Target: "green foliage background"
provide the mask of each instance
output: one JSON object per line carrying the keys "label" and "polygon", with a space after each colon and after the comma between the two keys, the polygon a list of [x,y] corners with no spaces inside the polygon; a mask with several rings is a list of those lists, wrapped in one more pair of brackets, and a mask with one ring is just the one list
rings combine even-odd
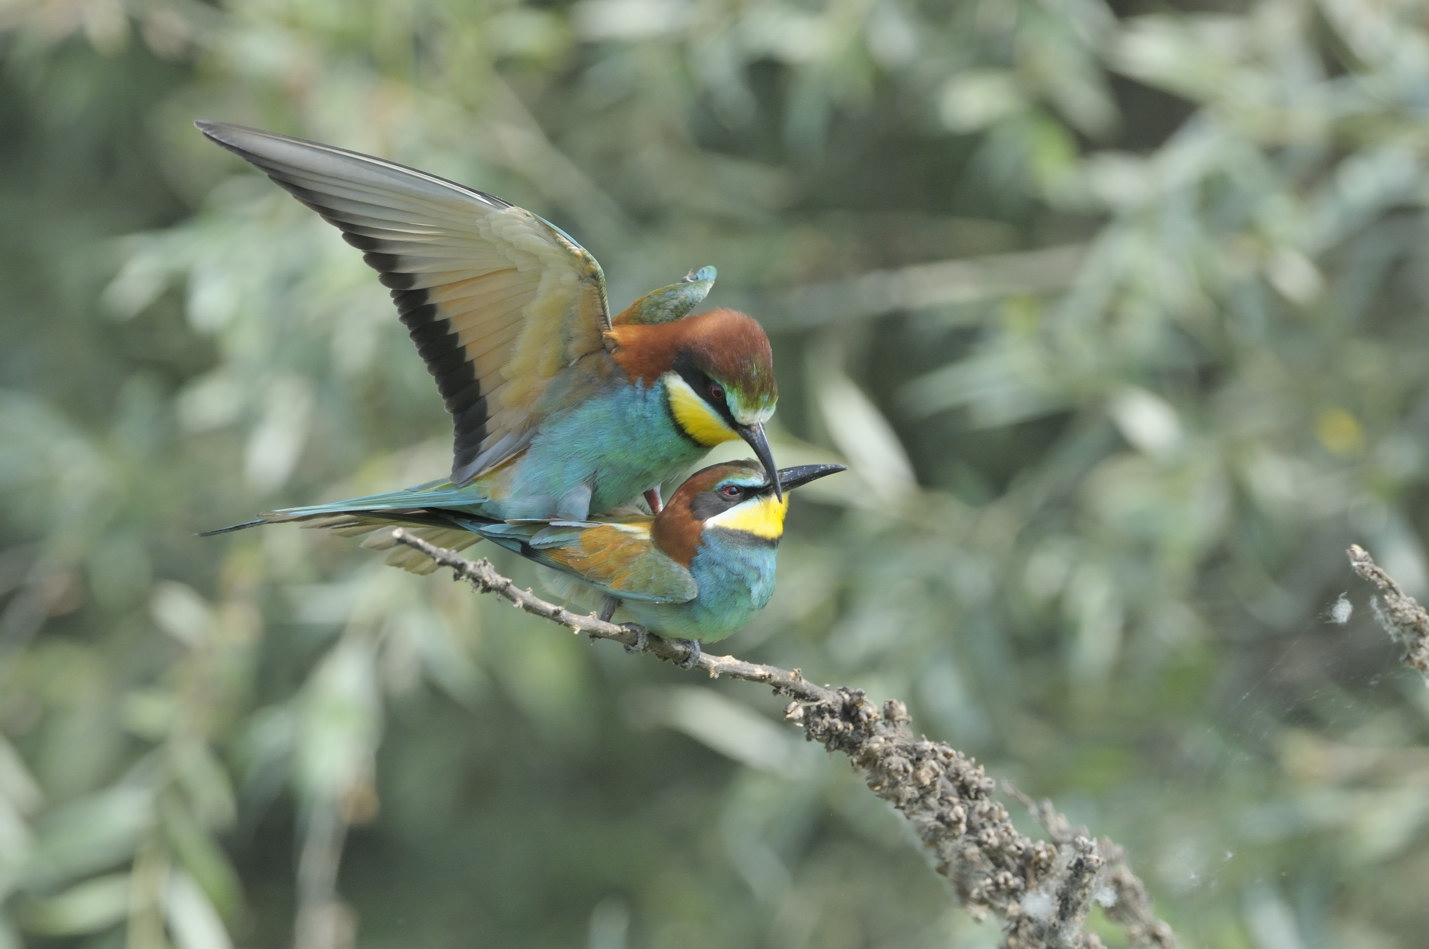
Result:
{"label": "green foliage background", "polygon": [[[1429,857],[1426,690],[1373,625],[1342,551],[1360,541],[1415,592],[1426,588],[1429,26],[1410,0],[1271,0],[1247,5],[1035,0],[957,4],[908,0],[589,0],[545,3],[6,0],[0,10],[0,729],[0,947],[467,946],[993,946],[998,930],[962,914],[894,815],[780,719],[781,702],[744,683],[709,682],[569,636],[446,581],[395,572],[349,541],[285,527],[210,540],[193,534],[267,508],[384,490],[445,472],[448,434],[438,400],[372,274],[328,226],[192,129],[196,116],[259,125],[394,158],[501,195],[564,226],[604,263],[616,307],[705,263],[721,268],[713,302],[753,312],[772,334],[782,387],[776,454],[786,464],[841,457],[853,470],[799,494],[774,602],[730,650],[912,703],[916,724],[1122,845],[1186,946],[1405,946],[1423,934]],[[1358,609],[1347,625],[1329,622],[1342,589]]]}

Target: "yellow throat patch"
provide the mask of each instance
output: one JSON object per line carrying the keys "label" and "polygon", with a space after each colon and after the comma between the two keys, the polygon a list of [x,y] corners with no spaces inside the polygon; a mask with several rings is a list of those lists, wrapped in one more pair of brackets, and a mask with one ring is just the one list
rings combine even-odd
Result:
{"label": "yellow throat patch", "polygon": [[669,404],[677,423],[684,432],[700,446],[711,447],[739,437],[726,421],[676,373],[668,372],[662,377],[667,389]]}
{"label": "yellow throat patch", "polygon": [[739,505],[708,519],[706,525],[728,530],[745,532],[765,539],[777,541],[782,537],[783,525],[788,505],[788,495],[778,499],[769,494]]}

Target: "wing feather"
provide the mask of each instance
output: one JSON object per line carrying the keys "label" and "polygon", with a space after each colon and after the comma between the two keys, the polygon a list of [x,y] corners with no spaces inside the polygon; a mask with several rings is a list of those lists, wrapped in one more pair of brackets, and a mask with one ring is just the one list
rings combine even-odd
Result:
{"label": "wing feather", "polygon": [[454,519],[469,529],[532,560],[579,578],[603,592],[619,598],[657,603],[683,603],[694,599],[699,589],[690,572],[656,547],[650,535],[651,518],[645,516],[624,521],[494,522]]}
{"label": "wing feather", "polygon": [[605,592],[623,598],[660,603],[678,603],[693,600],[698,592],[698,587],[689,571],[662,552],[650,540],[647,522],[635,537],[620,524],[601,524],[580,530],[578,542],[565,544],[548,552],[561,565]]}
{"label": "wing feather", "polygon": [[498,198],[412,168],[346,150],[263,131],[219,123],[198,122],[203,133],[251,163],[338,228],[380,275],[441,393],[455,427],[452,481],[461,484],[519,452],[544,416],[542,396],[559,375],[583,356],[603,350],[610,319],[602,272],[593,257],[559,228]]}

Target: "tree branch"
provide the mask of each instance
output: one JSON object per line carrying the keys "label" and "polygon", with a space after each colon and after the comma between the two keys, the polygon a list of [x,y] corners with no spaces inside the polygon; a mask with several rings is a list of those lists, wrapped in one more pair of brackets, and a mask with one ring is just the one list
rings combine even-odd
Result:
{"label": "tree branch", "polygon": [[1389,636],[1406,651],[1400,662],[1418,671],[1429,682],[1429,615],[1415,599],[1403,593],[1396,582],[1376,563],[1365,549],[1357,545],[1350,545],[1347,553],[1353,569],[1360,576],[1377,586],[1383,594],[1383,606],[1377,597],[1371,600],[1375,617]]}
{"label": "tree branch", "polygon": [[396,542],[418,550],[480,590],[496,594],[524,610],[597,639],[610,639],[709,674],[763,683],[791,699],[785,719],[804,728],[806,738],[847,756],[871,790],[904,815],[935,859],[937,871],[951,881],[964,908],[980,920],[990,914],[1002,920],[1004,949],[1096,949],[1104,943],[1082,927],[1094,903],[1124,930],[1128,946],[1175,949],[1171,927],[1154,916],[1146,888],[1127,867],[1122,847],[1073,826],[1047,801],[1036,803],[1011,787],[1005,789],[1046,829],[1049,840],[1034,840],[1018,832],[1004,807],[992,799],[995,783],[976,762],[945,744],[914,736],[905,704],[891,700],[876,707],[861,690],[814,685],[800,672],[692,650],[687,644],[566,610],[515,586],[486,560],[471,561],[399,529],[391,535]]}
{"label": "tree branch", "polygon": [[614,624],[588,614],[578,614],[538,598],[529,590],[520,589],[509,579],[496,572],[487,559],[467,560],[453,551],[438,547],[401,529],[392,532],[392,540],[421,552],[483,592],[494,593],[528,612],[596,639],[606,639],[621,643],[634,650],[645,651],[688,668],[701,668],[713,678],[729,677],[770,685],[779,694],[806,701],[824,701],[836,698],[835,690],[815,685],[804,679],[800,671],[747,662],[728,656],[711,655],[692,648],[688,643],[648,633],[633,624]]}

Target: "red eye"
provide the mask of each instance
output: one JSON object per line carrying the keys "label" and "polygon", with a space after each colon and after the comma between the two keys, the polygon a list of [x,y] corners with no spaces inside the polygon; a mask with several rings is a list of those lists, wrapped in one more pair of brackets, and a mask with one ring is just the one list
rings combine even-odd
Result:
{"label": "red eye", "polygon": [[740,497],[743,492],[741,488],[735,485],[726,485],[720,488],[720,494],[724,497],[730,499],[736,499]]}
{"label": "red eye", "polygon": [[711,399],[716,402],[723,402],[726,397],[725,389],[719,384],[714,382],[710,382],[708,388],[708,392]]}

